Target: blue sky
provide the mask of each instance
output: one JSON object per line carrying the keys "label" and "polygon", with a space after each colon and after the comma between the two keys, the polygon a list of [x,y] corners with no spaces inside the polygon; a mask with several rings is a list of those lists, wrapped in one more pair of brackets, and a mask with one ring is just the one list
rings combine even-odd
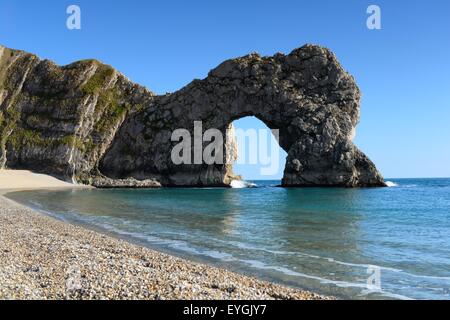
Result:
{"label": "blue sky", "polygon": [[[354,76],[363,93],[361,120],[355,142],[376,164],[385,177],[450,177],[450,0],[382,1],[377,0],[319,1],[249,1],[161,1],[157,4],[152,1],[135,0],[121,1],[66,1],[60,0],[32,1],[0,0],[0,43],[9,47],[22,49],[63,64],[86,58],[97,58],[117,68],[131,79],[158,93],[175,91],[196,78],[202,78],[223,60],[256,51],[264,55],[271,55],[279,51],[286,53],[306,43],[313,43],[325,46],[333,50],[344,67]],[[71,4],[80,5],[82,12],[82,30],[71,31],[66,28],[66,7]],[[380,5],[382,12],[382,30],[367,30],[366,25],[366,9],[371,4]],[[237,168],[248,179],[258,178],[258,168]],[[237,125],[246,128],[260,125],[257,120],[243,119]]]}

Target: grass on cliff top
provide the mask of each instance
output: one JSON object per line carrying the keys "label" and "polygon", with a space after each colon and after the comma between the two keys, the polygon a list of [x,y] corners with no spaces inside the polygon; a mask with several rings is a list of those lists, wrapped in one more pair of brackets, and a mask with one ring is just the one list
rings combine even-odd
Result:
{"label": "grass on cliff top", "polygon": [[82,88],[83,93],[87,95],[90,94],[94,94],[99,92],[105,84],[114,74],[114,70],[112,67],[105,65],[101,64],[98,68],[96,72],[87,82]]}

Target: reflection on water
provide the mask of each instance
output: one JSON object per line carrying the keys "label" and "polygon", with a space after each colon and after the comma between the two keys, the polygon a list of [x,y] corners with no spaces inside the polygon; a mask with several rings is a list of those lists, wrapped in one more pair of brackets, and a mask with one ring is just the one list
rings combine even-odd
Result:
{"label": "reflection on water", "polygon": [[[287,189],[270,187],[278,182],[257,182],[262,188],[250,189],[172,189],[150,190],[79,190],[23,192],[8,194],[11,198],[68,221],[90,225],[133,239],[165,251],[196,259],[279,282],[341,297],[360,298],[432,298],[447,299],[450,285],[450,245],[448,241],[450,233],[450,180],[404,180],[394,181],[400,186],[393,188],[369,189]],[[381,291],[368,291],[367,282],[373,271],[379,270]]]}

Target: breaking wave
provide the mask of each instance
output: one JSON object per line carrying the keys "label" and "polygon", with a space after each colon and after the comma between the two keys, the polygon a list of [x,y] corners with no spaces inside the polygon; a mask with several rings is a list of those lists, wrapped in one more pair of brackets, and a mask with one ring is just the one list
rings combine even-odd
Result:
{"label": "breaking wave", "polygon": [[387,188],[388,187],[398,187],[398,184],[391,181],[386,181]]}
{"label": "breaking wave", "polygon": [[233,188],[237,189],[244,188],[254,188],[258,186],[254,183],[249,182],[240,180],[234,180],[230,183],[230,187]]}

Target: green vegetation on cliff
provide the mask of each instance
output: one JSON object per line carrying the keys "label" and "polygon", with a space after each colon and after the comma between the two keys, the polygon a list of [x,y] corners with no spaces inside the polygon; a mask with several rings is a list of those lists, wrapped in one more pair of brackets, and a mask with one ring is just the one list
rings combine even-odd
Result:
{"label": "green vegetation on cliff", "polygon": [[87,82],[82,88],[83,93],[86,94],[92,94],[99,93],[100,91],[104,86],[106,82],[112,78],[115,73],[114,69],[111,67],[106,65],[100,64],[96,72]]}
{"label": "green vegetation on cliff", "polygon": [[45,137],[42,132],[35,130],[26,129],[22,128],[16,128],[13,132],[9,137],[8,142],[13,146],[16,151],[20,151],[23,147],[36,147],[53,148],[61,146],[65,146],[72,147],[76,148],[83,152],[85,151],[89,144],[84,142],[78,137],[74,135],[67,135],[59,138]]}
{"label": "green vegetation on cliff", "polygon": [[118,91],[114,89],[109,89],[99,96],[98,102],[96,108],[96,112],[102,115],[94,126],[94,130],[100,133],[105,133],[112,127],[116,126],[118,122],[122,120],[126,114],[131,108],[131,104],[120,101],[120,95]]}

